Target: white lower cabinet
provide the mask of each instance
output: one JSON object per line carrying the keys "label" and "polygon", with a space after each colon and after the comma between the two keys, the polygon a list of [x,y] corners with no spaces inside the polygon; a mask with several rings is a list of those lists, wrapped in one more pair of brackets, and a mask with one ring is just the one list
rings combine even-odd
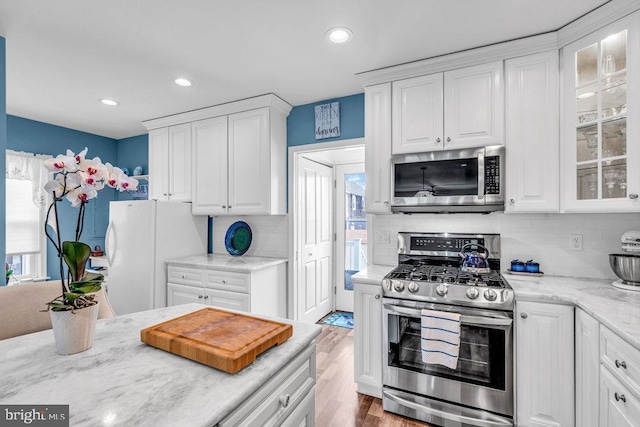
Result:
{"label": "white lower cabinet", "polygon": [[288,426],[315,426],[315,404],[316,358],[315,341],[305,350],[273,377],[266,382],[263,386],[230,414],[217,424],[218,427]]}
{"label": "white lower cabinet", "polygon": [[517,426],[574,426],[574,308],[571,306],[524,301],[516,304],[517,323],[516,328],[516,395]]}
{"label": "white lower cabinet", "polygon": [[380,398],[382,393],[382,300],[382,285],[376,285],[360,283],[354,280],[354,362],[355,381],[357,385],[357,392]]}
{"label": "white lower cabinet", "polygon": [[600,327],[599,322],[579,308],[575,308],[575,363],[576,403],[575,407],[576,413],[576,426],[587,427],[598,427],[599,410],[600,358],[599,344],[600,340]]}
{"label": "white lower cabinet", "polygon": [[203,269],[171,265],[169,262],[168,271],[167,295],[169,306],[190,303],[198,303],[210,305],[215,307],[232,309],[270,316],[281,317],[286,317],[286,263],[282,263],[245,273],[217,270]]}
{"label": "white lower cabinet", "polygon": [[603,365],[601,369],[600,394],[600,427],[636,427],[640,425],[640,402],[629,389],[620,381]]}

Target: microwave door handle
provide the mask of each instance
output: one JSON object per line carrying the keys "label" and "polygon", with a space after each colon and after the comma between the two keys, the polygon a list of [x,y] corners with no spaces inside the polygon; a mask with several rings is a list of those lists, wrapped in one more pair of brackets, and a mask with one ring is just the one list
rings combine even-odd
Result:
{"label": "microwave door handle", "polygon": [[478,154],[478,199],[482,200],[485,196],[485,153],[482,149]]}
{"label": "microwave door handle", "polygon": [[[510,318],[499,318],[475,316],[461,315],[460,320],[461,324],[469,324],[483,326],[510,326],[514,321]],[[409,308],[388,304],[384,304],[384,308],[391,312],[393,314],[407,315],[416,318],[421,318],[421,310]]]}

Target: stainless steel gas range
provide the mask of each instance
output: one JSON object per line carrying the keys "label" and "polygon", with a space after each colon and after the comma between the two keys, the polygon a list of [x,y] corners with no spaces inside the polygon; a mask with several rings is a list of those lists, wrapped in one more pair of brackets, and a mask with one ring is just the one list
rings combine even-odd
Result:
{"label": "stainless steel gas range", "polygon": [[[385,343],[383,358],[383,409],[437,425],[449,427],[484,426],[488,427],[513,426],[514,407],[513,388],[513,320],[514,298],[513,290],[500,274],[500,236],[495,234],[398,233],[398,266],[383,279],[383,339]],[[454,370],[441,365],[427,364],[422,361],[421,309],[460,313],[460,342],[458,363]],[[487,269],[462,268],[460,253],[464,249],[485,249]]]}

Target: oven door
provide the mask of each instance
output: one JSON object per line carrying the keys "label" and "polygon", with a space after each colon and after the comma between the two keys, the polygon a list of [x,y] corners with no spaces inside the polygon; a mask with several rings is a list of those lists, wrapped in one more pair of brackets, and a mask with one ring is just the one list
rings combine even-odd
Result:
{"label": "oven door", "polygon": [[[493,310],[471,308],[396,299],[383,298],[383,335],[386,339],[386,350],[383,355],[383,382],[385,386],[449,402],[508,416],[513,416],[513,313]],[[461,340],[458,364],[456,370],[439,365],[426,364],[422,362],[421,343],[421,309],[461,313]]]}

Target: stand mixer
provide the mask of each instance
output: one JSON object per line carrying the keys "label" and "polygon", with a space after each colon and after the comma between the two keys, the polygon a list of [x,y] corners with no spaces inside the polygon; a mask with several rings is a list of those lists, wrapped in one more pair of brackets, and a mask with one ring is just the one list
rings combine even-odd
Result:
{"label": "stand mixer", "polygon": [[640,231],[636,230],[632,230],[624,233],[621,237],[621,249],[626,253],[618,254],[609,254],[609,260],[610,266],[614,272],[620,279],[613,282],[613,286],[618,288],[636,291],[640,291]]}

